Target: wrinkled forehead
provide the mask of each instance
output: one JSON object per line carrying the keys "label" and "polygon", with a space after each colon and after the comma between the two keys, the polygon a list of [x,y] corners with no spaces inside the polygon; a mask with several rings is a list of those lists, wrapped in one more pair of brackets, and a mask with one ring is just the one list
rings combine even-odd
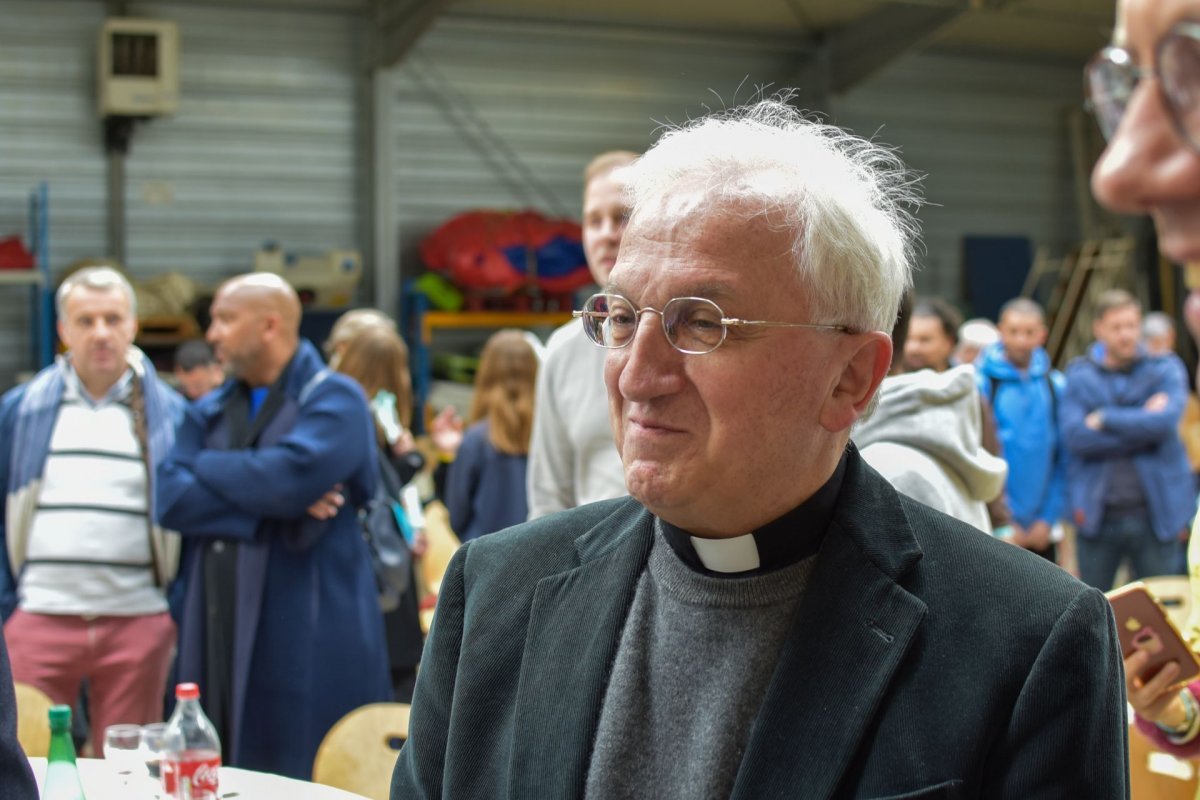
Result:
{"label": "wrinkled forehead", "polygon": [[730,258],[737,261],[791,258],[796,246],[796,232],[787,225],[781,212],[756,198],[722,198],[697,189],[667,192],[639,205],[628,224],[623,248],[628,247],[632,253],[645,249],[664,249],[674,253],[686,251],[713,259]]}
{"label": "wrinkled forehead", "polygon": [[1111,44],[1116,47],[1124,48],[1128,46],[1128,38],[1126,17],[1128,10],[1128,5],[1127,0],[1117,0],[1115,20],[1111,38]]}
{"label": "wrinkled forehead", "polygon": [[713,203],[700,192],[666,194],[651,203],[642,205],[628,223],[611,281],[618,284],[633,274],[640,274],[643,280],[668,273],[683,266],[701,270],[712,275],[725,271],[739,273],[766,265],[792,266],[795,243],[794,234],[782,222],[780,215],[746,203]]}
{"label": "wrinkled forehead", "polygon": [[1141,312],[1136,305],[1119,305],[1107,309],[1097,320],[1102,326],[1111,327],[1126,327],[1135,326],[1140,333]]}
{"label": "wrinkled forehead", "polygon": [[67,315],[71,316],[84,311],[92,313],[99,310],[124,314],[128,314],[130,310],[130,303],[129,298],[124,290],[118,286],[100,287],[92,287],[84,285],[76,285],[67,295],[64,302],[64,309]]}
{"label": "wrinkled forehead", "polygon": [[1118,0],[1111,44],[1132,51],[1141,63],[1153,58],[1155,46],[1160,38],[1178,22],[1186,20],[1200,22],[1200,0]]}
{"label": "wrinkled forehead", "polygon": [[251,313],[260,309],[262,305],[261,300],[255,297],[254,293],[233,287],[222,287],[214,297],[211,306],[211,314],[233,315],[243,313]]}

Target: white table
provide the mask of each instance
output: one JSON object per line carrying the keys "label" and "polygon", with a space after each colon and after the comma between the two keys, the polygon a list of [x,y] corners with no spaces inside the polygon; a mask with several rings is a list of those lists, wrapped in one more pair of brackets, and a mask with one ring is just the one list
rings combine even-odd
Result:
{"label": "white table", "polygon": [[[218,797],[235,794],[238,800],[366,800],[359,795],[339,789],[275,775],[223,766],[220,771]],[[100,759],[79,758],[77,763],[84,790],[88,800],[161,800],[165,797],[157,780],[151,779],[148,774],[118,775],[111,765]],[[47,763],[45,758],[29,758],[41,794]]]}

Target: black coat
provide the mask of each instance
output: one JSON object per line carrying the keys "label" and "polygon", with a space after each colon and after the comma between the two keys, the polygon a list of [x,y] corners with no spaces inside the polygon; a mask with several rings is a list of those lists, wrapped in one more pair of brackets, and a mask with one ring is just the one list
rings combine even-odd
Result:
{"label": "black coat", "polygon": [[17,712],[9,661],[3,634],[0,629],[0,800],[37,800],[38,793],[28,761],[17,740]]}
{"label": "black coat", "polygon": [[[1121,659],[1111,612],[1103,596],[1043,560],[898,494],[852,450],[834,516],[749,740],[733,792],[734,798],[1127,798],[1127,729]],[[441,587],[437,615],[416,689],[408,740],[393,775],[392,798],[581,798],[607,682],[624,621],[652,541],[652,516],[634,500],[624,499],[585,506],[472,542],[456,553]]]}

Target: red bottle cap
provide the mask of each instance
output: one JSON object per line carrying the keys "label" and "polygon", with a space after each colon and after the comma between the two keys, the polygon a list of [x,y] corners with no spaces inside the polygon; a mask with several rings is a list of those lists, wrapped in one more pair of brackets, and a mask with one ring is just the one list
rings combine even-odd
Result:
{"label": "red bottle cap", "polygon": [[178,700],[191,700],[198,699],[200,694],[198,685],[195,683],[181,683],[176,686],[175,695]]}

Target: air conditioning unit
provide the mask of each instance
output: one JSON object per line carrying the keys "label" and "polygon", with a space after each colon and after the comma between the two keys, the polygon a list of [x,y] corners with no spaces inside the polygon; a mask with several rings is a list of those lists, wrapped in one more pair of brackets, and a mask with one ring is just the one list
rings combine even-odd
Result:
{"label": "air conditioning unit", "polygon": [[343,308],[352,304],[356,287],[362,276],[362,265],[360,252],[352,250],[331,250],[323,253],[303,255],[285,251],[275,242],[268,242],[255,253],[254,270],[274,273],[283,277],[294,287],[303,305],[324,308]]}
{"label": "air conditioning unit", "polygon": [[178,73],[178,29],[176,24],[168,21],[128,18],[112,18],[105,21],[101,29],[98,50],[99,112],[102,117],[117,116],[146,117],[169,114],[177,111],[179,96]]}

